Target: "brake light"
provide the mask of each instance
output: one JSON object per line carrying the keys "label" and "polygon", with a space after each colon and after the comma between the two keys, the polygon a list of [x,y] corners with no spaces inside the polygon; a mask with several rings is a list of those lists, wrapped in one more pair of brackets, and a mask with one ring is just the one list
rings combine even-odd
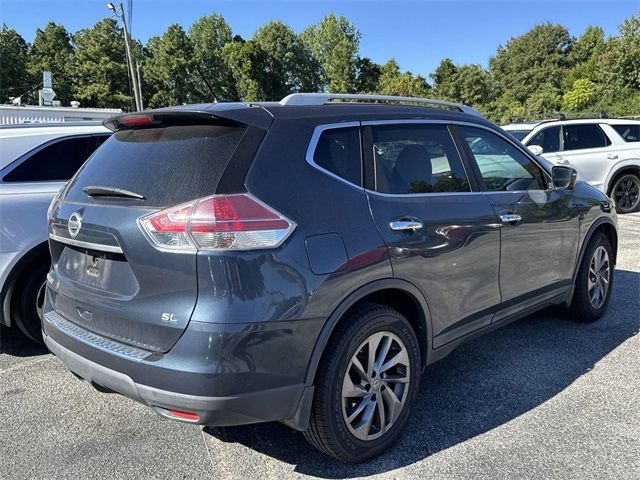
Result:
{"label": "brake light", "polygon": [[244,250],[273,248],[279,246],[295,228],[295,224],[273,209],[248,194],[235,194],[233,195],[216,195],[166,209],[140,219],[140,225],[155,245],[164,249],[185,251],[206,250]]}
{"label": "brake light", "polygon": [[134,114],[130,115],[127,115],[119,118],[119,122],[128,127],[135,127],[152,125],[154,123],[152,115],[146,114]]}

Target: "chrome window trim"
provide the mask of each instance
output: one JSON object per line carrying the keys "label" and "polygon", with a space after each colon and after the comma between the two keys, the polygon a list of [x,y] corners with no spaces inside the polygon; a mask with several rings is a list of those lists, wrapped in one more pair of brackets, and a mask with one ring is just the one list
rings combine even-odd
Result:
{"label": "chrome window trim", "polygon": [[[313,158],[321,135],[324,131],[335,129],[359,127],[361,126],[361,122],[357,121],[348,121],[338,123],[324,124],[316,126],[309,143],[305,157],[308,164],[314,168],[331,177],[338,180],[347,185],[360,191],[364,190],[363,185],[357,185],[322,167],[316,163]],[[361,166],[361,177],[362,175],[362,164]]]}
{"label": "chrome window trim", "polygon": [[122,254],[123,250],[118,246],[112,246],[77,240],[64,237],[50,233],[49,238],[55,241],[66,244],[83,248],[111,253],[118,253]]}
{"label": "chrome window trim", "polygon": [[[316,164],[313,158],[320,135],[326,130],[344,128],[389,125],[416,124],[426,124],[457,125],[483,129],[500,137],[521,152],[541,170],[547,182],[547,189],[539,191],[547,191],[552,190],[550,182],[550,174],[539,163],[531,153],[527,150],[525,146],[494,129],[482,124],[472,122],[443,119],[417,119],[397,119],[381,120],[349,121],[319,125],[315,127],[306,152],[306,161],[310,166],[339,181],[355,189],[376,195],[394,197],[450,196],[455,195],[471,195],[489,193],[523,193],[529,190],[524,190],[501,192],[486,191],[452,192],[437,192],[406,194],[383,193],[368,189],[348,181]],[[456,141],[448,132],[461,159],[463,160]],[[469,175],[463,161],[463,168],[469,181]]]}

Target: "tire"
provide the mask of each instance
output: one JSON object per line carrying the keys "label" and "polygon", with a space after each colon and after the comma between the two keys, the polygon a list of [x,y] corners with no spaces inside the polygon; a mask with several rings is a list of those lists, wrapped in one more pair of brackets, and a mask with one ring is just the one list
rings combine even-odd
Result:
{"label": "tire", "polygon": [[46,276],[50,265],[48,261],[39,261],[31,266],[21,275],[12,294],[11,307],[12,316],[16,325],[26,336],[39,343],[43,342],[42,335],[41,310],[44,297],[44,288],[46,281]]}
{"label": "tire", "polygon": [[[609,240],[604,234],[597,232],[590,239],[581,262],[576,280],[574,292],[570,308],[570,312],[576,320],[587,323],[596,321],[604,314],[610,299],[614,278],[614,269],[612,261],[613,255],[612,248]],[[604,262],[599,269],[596,254],[600,255],[603,251],[606,255],[606,275]],[[599,288],[603,296],[599,298],[594,291]],[[599,271],[600,275],[593,274]]]}
{"label": "tire", "polygon": [[[399,437],[407,422],[418,395],[421,371],[420,352],[417,337],[411,325],[398,311],[383,306],[369,305],[347,318],[335,333],[325,351],[318,370],[309,428],[304,433],[307,440],[319,450],[342,461],[355,463],[365,461],[378,455],[390,447]],[[369,368],[368,355],[370,343],[378,346],[373,368]],[[372,372],[365,381],[366,372],[385,365],[390,366],[392,358],[400,359],[396,365],[381,372]],[[354,355],[361,367],[362,376],[354,362]],[[353,397],[347,396],[348,391],[357,395]],[[384,418],[379,414],[381,407],[384,411]],[[403,377],[408,383],[398,382]],[[367,424],[366,418],[373,420]],[[350,422],[348,416],[354,417]]]}
{"label": "tire", "polygon": [[626,173],[617,178],[611,190],[611,197],[614,200],[617,213],[622,214],[630,213],[636,211],[640,205],[640,179],[637,175],[630,173]]}

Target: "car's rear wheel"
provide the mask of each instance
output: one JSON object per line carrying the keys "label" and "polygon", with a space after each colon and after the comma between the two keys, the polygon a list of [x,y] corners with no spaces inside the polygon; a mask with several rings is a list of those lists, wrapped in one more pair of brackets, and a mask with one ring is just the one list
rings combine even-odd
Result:
{"label": "car's rear wheel", "polygon": [[611,196],[615,202],[616,209],[617,213],[622,214],[630,213],[636,211],[640,204],[640,177],[631,173],[621,175],[615,182],[611,191]]}
{"label": "car's rear wheel", "polygon": [[614,276],[613,254],[611,245],[607,237],[603,234],[598,232],[592,236],[590,240],[581,263],[576,280],[575,288],[571,306],[571,312],[576,319],[583,322],[593,322],[602,316],[609,302]]}
{"label": "car's rear wheel", "polygon": [[46,277],[49,267],[49,263],[45,261],[39,261],[26,270],[19,279],[14,290],[11,303],[12,319],[20,330],[31,339],[38,342],[42,342],[42,309],[44,301],[44,297]]}
{"label": "car's rear wheel", "polygon": [[420,352],[415,332],[407,320],[398,312],[388,307],[372,305],[358,311],[346,320],[333,337],[324,355],[318,370],[310,427],[305,433],[307,440],[322,452],[347,462],[361,462],[377,456],[397,440],[407,422],[418,392],[420,379]]}

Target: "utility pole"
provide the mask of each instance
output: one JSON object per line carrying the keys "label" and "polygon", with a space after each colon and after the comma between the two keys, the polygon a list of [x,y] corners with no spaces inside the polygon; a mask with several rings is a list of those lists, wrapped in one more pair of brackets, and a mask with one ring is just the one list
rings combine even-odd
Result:
{"label": "utility pole", "polygon": [[123,27],[123,31],[125,43],[125,48],[127,60],[135,101],[136,111],[140,111],[143,109],[142,104],[141,91],[138,84],[138,76],[134,68],[130,45],[129,38],[124,11],[122,3],[119,3],[119,14],[113,3],[107,3],[106,6],[109,10],[113,11],[115,15],[121,19]]}

